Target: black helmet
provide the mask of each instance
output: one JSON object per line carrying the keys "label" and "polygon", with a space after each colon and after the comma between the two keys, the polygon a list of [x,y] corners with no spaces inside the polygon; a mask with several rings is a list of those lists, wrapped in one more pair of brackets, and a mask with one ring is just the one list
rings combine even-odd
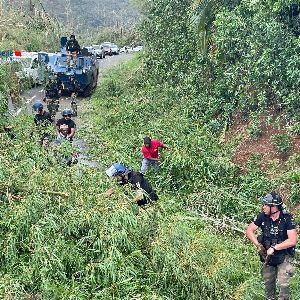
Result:
{"label": "black helmet", "polygon": [[282,207],[283,203],[282,199],[279,194],[275,193],[276,192],[273,192],[269,193],[263,197],[262,202],[264,205],[273,206],[277,206],[280,210]]}

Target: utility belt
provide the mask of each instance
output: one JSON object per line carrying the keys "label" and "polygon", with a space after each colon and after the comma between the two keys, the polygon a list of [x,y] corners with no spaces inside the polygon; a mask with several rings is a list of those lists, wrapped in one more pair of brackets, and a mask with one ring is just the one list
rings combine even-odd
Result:
{"label": "utility belt", "polygon": [[[295,253],[295,249],[293,248],[287,248],[289,249],[279,250],[275,250],[273,255],[270,256],[267,264],[271,266],[276,266],[284,262],[285,257],[288,255],[292,257],[294,257]],[[258,242],[260,242],[267,251],[270,247],[280,243],[284,241],[283,240],[274,238],[272,239],[267,239],[262,236],[258,236]],[[260,258],[261,262],[265,262],[265,257],[264,257],[260,255]]]}

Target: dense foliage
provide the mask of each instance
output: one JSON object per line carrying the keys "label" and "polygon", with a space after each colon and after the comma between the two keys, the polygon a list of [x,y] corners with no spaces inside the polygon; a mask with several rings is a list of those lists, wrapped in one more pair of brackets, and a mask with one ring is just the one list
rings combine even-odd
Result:
{"label": "dense foliage", "polygon": [[284,110],[297,118],[299,107],[299,59],[299,10],[298,2],[294,1],[197,1],[197,6],[192,0],[178,1],[161,0],[150,2],[148,6],[148,18],[144,21],[143,31],[147,46],[147,57],[146,64],[153,80],[157,82],[166,81],[178,87],[178,96],[188,96],[195,99],[191,117],[203,119],[210,122],[210,127],[215,127],[216,122],[220,123],[230,120],[233,112],[237,109],[241,109],[246,113],[250,110],[260,110],[272,105],[278,110]]}
{"label": "dense foliage", "polygon": [[[259,210],[258,198],[270,190],[284,191],[288,197],[290,206],[298,205],[300,179],[299,154],[292,155],[283,166],[274,161],[264,171],[260,167],[260,156],[252,156],[244,171],[232,162],[232,155],[239,138],[232,138],[229,143],[224,142],[224,122],[229,120],[236,109],[242,109],[248,115],[250,111],[269,105],[269,97],[260,97],[266,87],[257,75],[268,66],[275,81],[275,70],[279,60],[269,60],[267,65],[259,65],[255,51],[262,50],[254,36],[269,45],[254,24],[271,22],[275,13],[282,12],[282,16],[289,13],[287,2],[282,0],[270,8],[270,1],[256,1],[257,9],[246,1],[217,2],[213,9],[206,9],[205,23],[193,0],[148,1],[143,7],[147,16],[143,28],[146,45],[145,57],[136,59],[105,77],[92,100],[85,103],[79,134],[88,142],[90,155],[100,162],[96,169],[79,165],[71,168],[55,163],[51,151],[44,151],[36,142],[36,135],[32,133],[32,117],[22,116],[14,120],[17,139],[12,141],[4,134],[0,134],[0,228],[1,239],[0,294],[3,299],[149,299],[169,300],[204,299],[264,299],[257,254],[254,249],[239,232],[226,229],[199,217],[197,213],[207,213],[216,220],[227,216],[235,219],[230,224],[241,230]],[[121,161],[138,170],[141,162],[140,146],[145,135],[162,140],[172,148],[162,151],[162,164],[158,175],[151,170],[146,175],[157,191],[160,198],[157,203],[138,212],[132,191],[116,187],[116,193],[109,198],[104,191],[114,183],[103,172],[112,162]],[[295,33],[297,23],[282,18],[275,19],[290,38]],[[299,272],[292,280],[293,299],[299,299]],[[250,31],[241,38],[239,25],[251,18],[253,27],[241,27]],[[241,49],[257,44],[252,59]],[[280,62],[284,70],[288,70],[288,54]],[[280,146],[285,137],[278,136],[273,143]],[[298,107],[290,106],[289,113],[296,114]],[[273,104],[280,105],[282,98],[273,98]],[[259,138],[254,121],[252,135]],[[235,52],[227,45],[228,39],[232,41]],[[300,221],[299,212],[295,211],[296,219]],[[278,48],[281,54],[288,49]],[[283,89],[281,81],[276,88]],[[197,13],[200,21],[196,27]],[[237,18],[236,23],[227,20]],[[270,31],[276,29],[273,22]],[[280,38],[274,34],[270,38]]]}

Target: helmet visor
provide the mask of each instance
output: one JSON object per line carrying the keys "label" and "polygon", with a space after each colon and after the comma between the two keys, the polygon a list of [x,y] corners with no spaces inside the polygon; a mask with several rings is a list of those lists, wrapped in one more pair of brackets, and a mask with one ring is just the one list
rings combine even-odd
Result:
{"label": "helmet visor", "polygon": [[105,171],[108,176],[111,177],[115,176],[118,172],[114,166],[113,165]]}

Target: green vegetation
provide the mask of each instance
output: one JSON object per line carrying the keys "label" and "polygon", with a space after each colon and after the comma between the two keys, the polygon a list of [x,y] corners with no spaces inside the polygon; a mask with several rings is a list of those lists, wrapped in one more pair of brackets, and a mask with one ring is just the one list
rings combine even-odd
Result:
{"label": "green vegetation", "polygon": [[272,136],[272,140],[275,146],[280,153],[284,154],[288,154],[292,147],[291,137],[287,134],[274,134],[276,135]]}
{"label": "green vegetation", "polygon": [[[29,139],[32,126],[31,118],[23,115],[15,120],[16,141],[12,141],[4,134],[0,134],[0,213],[1,239],[0,294],[2,299],[92,299],[147,300],[264,299],[257,255],[253,246],[239,233],[212,224],[197,215],[206,213],[215,218],[231,217],[233,226],[248,223],[260,209],[259,197],[271,190],[281,190],[293,206],[299,203],[300,177],[299,154],[292,155],[284,166],[273,162],[267,170],[260,170],[260,155],[253,155],[244,171],[232,162],[236,141],[224,142],[223,133],[231,124],[233,112],[240,111],[251,118],[251,112],[260,113],[270,106],[297,119],[296,87],[298,78],[295,55],[297,49],[296,22],[289,23],[286,16],[291,1],[258,1],[255,5],[248,1],[222,1],[212,9],[207,8],[201,13],[195,7],[195,1],[181,0],[148,1],[143,7],[147,16],[141,30],[146,41],[145,54],[106,76],[91,101],[86,101],[81,123],[86,125],[79,133],[89,142],[90,154],[102,164],[94,169],[78,165],[71,168],[53,164],[50,152],[43,151],[37,144],[35,135]],[[139,212],[131,190],[126,195],[121,187],[109,198],[104,191],[114,183],[104,174],[105,167],[116,161],[125,162],[137,170],[141,163],[140,146],[145,135],[160,139],[173,148],[162,152],[162,166],[158,175],[150,171],[147,176],[160,197],[157,203]],[[295,300],[300,294],[298,272],[292,280],[292,290]],[[294,214],[299,222],[299,210]]]}

